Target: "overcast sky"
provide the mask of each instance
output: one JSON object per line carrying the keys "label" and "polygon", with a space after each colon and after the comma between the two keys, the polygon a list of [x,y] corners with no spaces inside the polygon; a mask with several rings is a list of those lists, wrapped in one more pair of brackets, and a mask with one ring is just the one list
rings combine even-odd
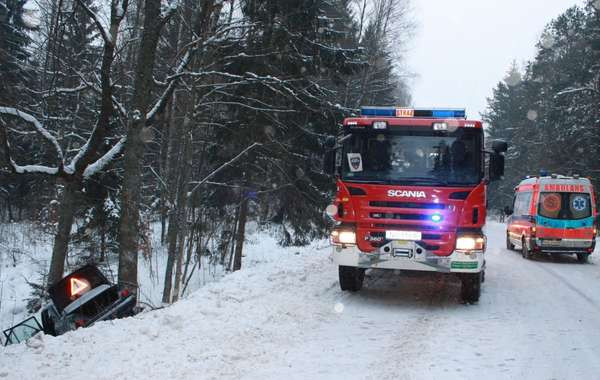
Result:
{"label": "overcast sky", "polygon": [[432,106],[439,107],[466,107],[468,118],[479,119],[486,106],[486,98],[491,96],[493,87],[503,78],[512,61],[516,60],[520,64],[533,58],[536,52],[535,45],[545,25],[569,7],[584,2],[573,0],[411,0],[418,26],[408,54],[409,69],[418,76],[412,82],[413,106],[418,107]]}

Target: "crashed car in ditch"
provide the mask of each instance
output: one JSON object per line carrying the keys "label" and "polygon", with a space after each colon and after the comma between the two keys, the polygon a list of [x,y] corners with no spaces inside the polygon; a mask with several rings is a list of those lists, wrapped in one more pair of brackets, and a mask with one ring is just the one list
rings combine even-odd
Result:
{"label": "crashed car in ditch", "polygon": [[126,289],[119,289],[117,285],[111,284],[98,268],[92,265],[86,265],[69,274],[49,288],[50,303],[43,308],[40,314],[41,323],[33,316],[8,329],[4,330],[5,345],[23,342],[41,331],[46,334],[56,336],[81,327],[88,327],[99,321],[125,317],[135,314],[136,308],[136,297]]}

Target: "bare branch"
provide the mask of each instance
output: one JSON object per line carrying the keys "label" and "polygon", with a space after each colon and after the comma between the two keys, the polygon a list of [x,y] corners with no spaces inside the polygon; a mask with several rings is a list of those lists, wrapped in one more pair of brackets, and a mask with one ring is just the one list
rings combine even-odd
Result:
{"label": "bare branch", "polygon": [[0,114],[5,114],[14,116],[18,117],[27,122],[33,125],[37,132],[49,142],[54,148],[57,154],[59,163],[62,166],[64,162],[64,158],[62,150],[56,138],[46,129],[43,126],[35,117],[27,113],[11,107],[0,107]]}
{"label": "bare branch", "polygon": [[222,165],[196,184],[192,190],[187,194],[188,198],[192,196],[199,188],[203,184],[226,167],[229,166],[242,157],[246,153],[257,146],[261,146],[262,144],[255,142],[246,148],[236,156],[227,162]]}

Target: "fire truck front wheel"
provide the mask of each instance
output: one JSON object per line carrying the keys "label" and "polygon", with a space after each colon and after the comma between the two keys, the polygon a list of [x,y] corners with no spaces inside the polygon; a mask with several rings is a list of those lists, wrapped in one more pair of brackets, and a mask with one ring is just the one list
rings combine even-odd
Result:
{"label": "fire truck front wheel", "polygon": [[339,266],[339,279],[341,290],[346,291],[350,291],[354,292],[359,291],[362,287],[364,279],[365,273],[365,269],[361,268],[345,266]]}
{"label": "fire truck front wheel", "polygon": [[587,263],[588,261],[589,254],[587,253],[577,253],[577,260],[581,263]]}
{"label": "fire truck front wheel", "polygon": [[481,291],[481,285],[483,278],[483,271],[478,273],[467,273],[461,274],[460,278],[462,283],[461,292],[461,296],[462,300],[466,303],[474,303],[478,302],[480,297]]}

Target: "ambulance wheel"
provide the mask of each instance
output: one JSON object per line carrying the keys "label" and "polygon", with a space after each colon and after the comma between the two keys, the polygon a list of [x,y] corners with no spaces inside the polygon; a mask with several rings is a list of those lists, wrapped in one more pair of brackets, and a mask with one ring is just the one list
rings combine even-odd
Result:
{"label": "ambulance wheel", "polygon": [[339,266],[339,278],[340,286],[341,290],[346,291],[350,291],[354,292],[359,291],[362,287],[364,279],[365,273],[365,269],[361,268],[352,267],[346,266]]}
{"label": "ambulance wheel", "polygon": [[508,233],[507,232],[506,239],[506,249],[509,250],[514,250],[515,247],[514,246],[510,241]]}
{"label": "ambulance wheel", "polygon": [[461,291],[461,296],[462,300],[466,303],[477,303],[479,300],[481,292],[481,285],[483,277],[483,271],[478,273],[466,273],[461,275],[461,280],[462,284]]}
{"label": "ambulance wheel", "polygon": [[581,263],[587,263],[588,261],[589,254],[585,253],[577,253],[577,260]]}
{"label": "ambulance wheel", "polygon": [[522,254],[523,258],[527,259],[531,259],[532,256],[530,251],[527,246],[526,241],[523,237],[522,242]]}

